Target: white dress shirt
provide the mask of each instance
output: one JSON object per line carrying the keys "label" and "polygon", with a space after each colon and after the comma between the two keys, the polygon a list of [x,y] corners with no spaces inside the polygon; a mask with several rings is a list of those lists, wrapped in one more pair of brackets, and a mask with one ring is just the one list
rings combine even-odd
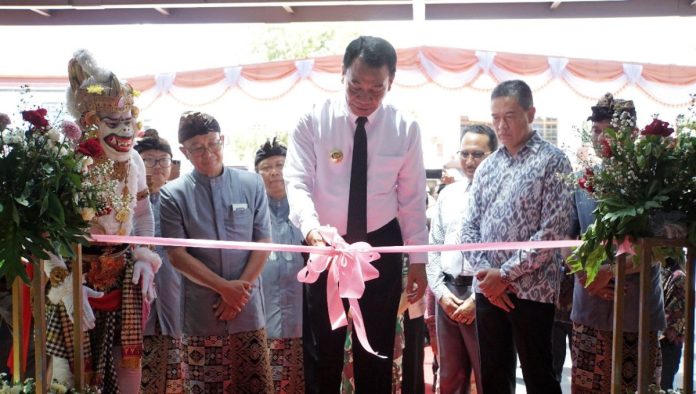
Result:
{"label": "white dress shirt", "polygon": [[[341,235],[346,234],[353,144],[357,116],[349,112],[345,97],[341,96],[314,106],[310,112],[301,118],[296,128],[289,138],[289,145],[283,173],[290,207],[290,218],[300,229],[305,239],[310,230],[326,225],[335,227]],[[426,244],[428,239],[425,214],[426,200],[425,172],[423,162],[420,129],[416,122],[407,118],[404,113],[387,104],[382,104],[368,119],[366,126],[368,151],[367,188],[367,231],[372,232],[384,226],[394,218],[398,219],[405,244]],[[426,253],[411,253],[410,262],[422,264],[426,262]]]}
{"label": "white dress shirt", "polygon": [[[451,184],[443,189],[438,197],[431,223],[430,236],[430,244],[437,245],[443,244],[450,245],[456,245],[461,244],[461,231],[462,225],[469,200],[469,191],[471,183],[467,177],[462,180]],[[443,252],[430,252],[427,268],[428,284],[438,300],[444,295],[450,293],[444,283],[444,273],[456,277],[462,275],[473,275],[473,269],[461,251],[445,251]]]}

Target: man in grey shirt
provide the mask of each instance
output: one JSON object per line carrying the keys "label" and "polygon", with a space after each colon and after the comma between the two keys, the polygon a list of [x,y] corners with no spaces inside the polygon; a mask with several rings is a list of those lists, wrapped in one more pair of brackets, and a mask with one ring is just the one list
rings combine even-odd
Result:
{"label": "man in grey shirt", "polygon": [[[238,250],[177,247],[167,247],[167,252],[173,266],[182,272],[183,346],[185,363],[185,392],[207,392],[264,393],[273,391],[259,277],[269,252]],[[257,174],[223,166],[223,137],[218,123],[212,116],[198,112],[187,112],[182,115],[179,127],[180,148],[194,167],[193,171],[165,185],[161,190],[161,228],[163,237],[240,241],[270,242],[271,235],[268,202],[262,178]]]}
{"label": "man in grey shirt", "polygon": [[[522,81],[514,80],[500,83],[491,94],[492,121],[501,147],[479,166],[475,175],[461,241],[470,243],[487,242],[537,241],[563,239],[568,235],[572,210],[571,190],[561,177],[571,172],[570,162],[562,151],[545,140],[531,127],[536,112],[529,86]],[[523,249],[514,251],[499,250],[474,252],[467,257],[476,271],[476,318],[480,349],[483,391],[487,394],[513,393],[515,389],[515,347],[518,352],[528,393],[561,393],[559,382],[555,379],[552,368],[551,335],[561,256],[557,249]]]}

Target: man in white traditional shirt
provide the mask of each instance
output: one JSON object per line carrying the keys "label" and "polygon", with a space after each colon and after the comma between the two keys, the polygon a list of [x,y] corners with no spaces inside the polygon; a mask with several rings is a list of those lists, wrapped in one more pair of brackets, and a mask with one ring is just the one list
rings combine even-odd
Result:
{"label": "man in white traditional shirt", "polygon": [[[436,329],[440,360],[439,359],[440,389],[442,394],[457,393],[467,394],[471,391],[470,377],[473,370],[477,386],[476,392],[482,393],[478,343],[474,321],[476,312],[474,294],[472,290],[473,269],[462,253],[457,251],[450,252],[430,252],[427,267],[428,283],[439,305],[436,311]],[[497,150],[497,140],[494,132],[490,127],[483,125],[471,125],[464,129],[458,154],[463,172],[465,176],[462,180],[451,184],[440,193],[431,222],[430,237],[430,244],[460,244],[462,223],[469,196],[469,190],[476,168],[491,152]]]}
{"label": "man in white traditional shirt", "polygon": [[[396,71],[396,51],[385,39],[363,36],[351,42],[346,49],[343,61],[344,94],[315,106],[300,121],[290,137],[284,172],[292,220],[300,229],[308,244],[318,246],[326,243],[318,230],[321,225],[334,227],[349,243],[365,241],[374,246],[425,244],[427,240],[424,193],[425,182],[420,129],[417,123],[393,106],[382,102],[391,87]],[[383,358],[377,357],[363,349],[353,331],[355,388],[357,393],[391,393],[392,364],[396,316],[401,290],[402,255],[389,252],[371,264],[379,270],[379,278],[365,282],[366,288],[359,302],[369,343]],[[307,306],[317,353],[316,388],[323,393],[339,392],[346,331],[344,327],[332,331],[327,312],[326,271],[316,282],[307,286]],[[410,303],[420,299],[426,289],[425,265],[427,257],[425,253],[411,253],[406,292]]]}

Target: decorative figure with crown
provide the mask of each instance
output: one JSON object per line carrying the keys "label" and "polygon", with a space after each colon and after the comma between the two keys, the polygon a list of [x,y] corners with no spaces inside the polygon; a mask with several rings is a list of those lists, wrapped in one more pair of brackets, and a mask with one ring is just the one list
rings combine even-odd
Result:
{"label": "decorative figure with crown", "polygon": [[[142,325],[144,313],[155,296],[153,278],[161,263],[159,256],[146,247],[126,244],[101,244],[93,242],[83,249],[83,307],[80,313],[83,328],[87,331],[83,350],[88,384],[97,386],[105,393],[137,393],[140,385],[140,361],[142,353]],[[113,170],[90,181],[108,183],[114,187],[107,202],[93,216],[87,212],[91,234],[154,236],[154,225],[143,161],[133,148],[138,110],[133,104],[134,91],[130,85],[121,83],[112,72],[98,67],[88,51],[81,50],[75,53],[68,66],[70,86],[67,92],[68,110],[78,121],[87,138],[80,145],[80,149],[91,154],[94,162],[109,161],[113,162]],[[52,254],[44,269],[50,280],[47,310],[47,351],[52,358],[53,378],[69,384],[72,380],[73,354],[73,304],[71,262]]]}

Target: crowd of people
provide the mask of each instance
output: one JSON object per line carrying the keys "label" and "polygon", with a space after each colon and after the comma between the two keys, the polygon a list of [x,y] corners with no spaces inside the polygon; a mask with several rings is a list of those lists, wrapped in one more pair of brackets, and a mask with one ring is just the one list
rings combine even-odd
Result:
{"label": "crowd of people", "polygon": [[[385,253],[371,263],[380,275],[365,282],[358,315],[343,302],[350,326],[331,326],[327,288],[330,272],[324,270],[313,284],[302,284],[296,279],[308,256],[296,252],[100,244],[96,242],[84,250],[85,277],[82,325],[88,332],[84,353],[90,382],[108,393],[423,393],[423,342],[428,332],[438,365],[436,390],[442,393],[514,393],[518,357],[528,393],[559,393],[567,337],[572,359],[572,393],[609,393],[611,380],[612,299],[615,290],[611,265],[603,265],[589,287],[582,274],[568,275],[564,260],[568,254],[559,249]],[[331,228],[349,243],[366,242],[373,246],[454,245],[465,243],[559,240],[577,237],[594,221],[595,201],[563,179],[573,171],[568,157],[531,127],[536,113],[530,86],[519,80],[501,82],[491,93],[492,128],[481,124],[463,128],[458,153],[462,175],[442,189],[428,216],[420,126],[406,113],[383,101],[394,81],[397,57],[393,46],[381,38],[361,36],[347,45],[342,66],[344,93],[313,106],[298,122],[286,146],[274,138],[257,148],[253,172],[223,166],[225,135],[215,117],[195,110],[181,114],[177,143],[194,170],[172,180],[173,147],[152,128],[136,139],[137,108],[133,104],[133,90],[110,73],[98,68],[86,52],[79,52],[70,64],[69,108],[84,128],[93,127],[114,167],[117,199],[110,210],[93,219],[91,233],[320,246],[330,245],[326,229]],[[683,310],[684,273],[673,259],[661,277],[657,261],[651,272],[650,381],[669,389],[679,364],[684,333]],[[70,262],[54,254],[45,269],[50,281],[48,313],[48,353],[52,359],[53,377],[65,382],[71,381],[73,317]],[[623,345],[623,389],[635,390],[637,382],[638,275],[632,266],[627,268]],[[606,95],[591,110],[593,143],[600,144],[611,119],[619,112],[636,117],[632,102]],[[93,85],[103,86],[103,93],[95,95]]]}

